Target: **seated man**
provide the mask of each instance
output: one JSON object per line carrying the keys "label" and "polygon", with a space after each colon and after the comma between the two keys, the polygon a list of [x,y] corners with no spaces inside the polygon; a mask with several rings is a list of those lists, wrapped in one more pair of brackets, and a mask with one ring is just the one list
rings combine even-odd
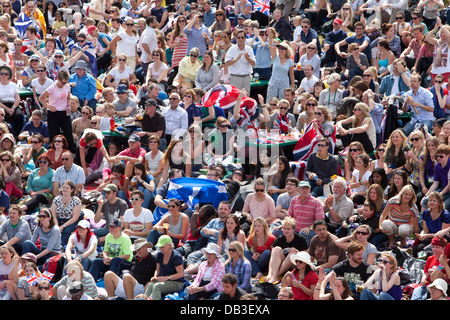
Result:
{"label": "seated man", "polygon": [[109,157],[111,162],[125,161],[125,175],[131,178],[133,174],[133,168],[135,163],[140,162],[145,163],[145,157],[146,151],[141,146],[141,142],[140,138],[135,134],[133,134],[129,137],[128,142],[129,148],[122,151],[117,155],[113,157]]}
{"label": "seated man", "polygon": [[328,66],[334,64],[337,60],[337,56],[335,48],[335,44],[345,39],[347,36],[346,32],[342,29],[342,25],[343,21],[337,17],[333,22],[333,30],[326,34],[323,47],[324,54],[321,58],[321,66]]}
{"label": "seated man", "polygon": [[115,107],[116,113],[117,116],[122,117],[132,117],[136,116],[138,110],[137,109],[137,104],[135,100],[129,97],[129,91],[126,85],[119,85],[116,91],[117,97],[114,101],[113,103]]}
{"label": "seated man", "polygon": [[379,89],[379,94],[389,96],[408,91],[411,85],[410,78],[410,74],[408,70],[407,72],[406,66],[406,62],[402,59],[396,59],[392,64],[392,73],[382,78]]}
{"label": "seated man", "polygon": [[355,43],[359,44],[359,51],[364,53],[369,61],[371,58],[370,39],[365,33],[365,27],[364,23],[357,21],[354,26],[355,35],[349,36],[343,40],[335,44],[335,48],[338,66],[344,71],[346,70],[346,62],[347,58],[351,53],[342,52],[341,47],[347,48],[348,44]]}
{"label": "seated man", "polygon": [[31,136],[35,134],[41,134],[44,138],[44,143],[47,144],[49,143],[49,136],[48,127],[47,123],[43,122],[42,119],[42,111],[37,109],[32,112],[30,121],[26,123],[23,127],[21,132],[18,137],[20,141],[21,140],[25,139],[27,136]]}
{"label": "seated man", "polygon": [[332,188],[332,194],[328,195],[324,203],[324,212],[329,214],[325,219],[328,224],[328,230],[334,234],[341,227],[343,222],[353,214],[354,206],[353,201],[346,195],[347,187],[347,183],[343,178],[339,177],[333,181]]}
{"label": "seated man", "polygon": [[130,268],[133,257],[133,253],[131,250],[131,241],[129,237],[122,232],[123,223],[120,219],[116,218],[109,223],[109,234],[106,236],[105,241],[104,249],[102,253],[102,258],[96,258],[93,262],[88,272],[91,274],[95,281],[99,280],[101,278],[101,274],[109,270],[117,275],[121,275],[122,270]]}
{"label": "seated man", "polygon": [[416,73],[410,76],[411,88],[406,94],[406,100],[403,106],[403,112],[407,112],[411,108],[413,111],[413,115],[411,120],[405,125],[403,129],[407,137],[415,129],[417,125],[422,124],[426,125],[428,130],[431,130],[435,119],[433,112],[434,108],[433,94],[428,90],[420,86],[422,79],[419,74]]}
{"label": "seated man", "polygon": [[320,267],[327,273],[338,263],[347,259],[346,251],[335,244],[335,242],[339,238],[327,231],[327,225],[326,221],[322,219],[317,219],[313,225],[313,229],[316,234],[311,240],[308,253],[310,254],[311,258],[317,260],[316,273]]}
{"label": "seated man", "polygon": [[310,181],[311,187],[311,196],[316,197],[321,196],[325,193],[323,189],[325,185],[331,182],[331,177],[338,174],[338,163],[336,159],[328,152],[328,148],[330,143],[327,138],[321,138],[317,144],[318,148],[317,152],[310,155],[307,162],[306,169],[305,173]]}
{"label": "seated man", "polygon": [[4,239],[5,234],[7,241],[0,240],[0,245],[5,244],[13,247],[17,252],[20,255],[22,251],[22,247],[23,243],[27,240],[31,240],[32,236],[30,228],[28,222],[21,218],[23,213],[19,205],[14,204],[9,208],[8,219],[0,225],[0,239]]}
{"label": "seated man", "polygon": [[144,239],[137,239],[130,250],[136,253],[131,263],[130,273],[123,274],[122,278],[112,271],[107,271],[104,277],[106,290],[108,295],[108,299],[112,300],[117,297],[129,300],[133,300],[138,294],[143,294],[145,291],[145,286],[148,284],[156,269],[156,262],[153,254],[149,251],[154,246]]}

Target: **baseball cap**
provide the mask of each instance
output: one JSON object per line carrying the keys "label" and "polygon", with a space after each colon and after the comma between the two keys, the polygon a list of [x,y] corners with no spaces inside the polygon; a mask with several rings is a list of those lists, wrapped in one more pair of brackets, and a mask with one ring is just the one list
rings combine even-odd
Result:
{"label": "baseball cap", "polygon": [[172,243],[172,238],[170,236],[166,235],[162,235],[158,240],[157,244],[154,246],[158,247],[162,247],[167,244]]}
{"label": "baseball cap", "polygon": [[129,137],[128,142],[139,142],[141,141],[139,136],[135,134],[133,134]]}
{"label": "baseball cap", "polygon": [[104,191],[110,192],[111,191],[118,192],[118,188],[117,185],[113,184],[108,184],[104,189]]}
{"label": "baseball cap", "polygon": [[110,227],[122,227],[123,225],[122,221],[118,218],[115,218],[111,220],[109,224]]}
{"label": "baseball cap", "polygon": [[311,186],[309,182],[307,181],[300,181],[298,184],[299,189],[301,187],[308,187],[310,188]]}

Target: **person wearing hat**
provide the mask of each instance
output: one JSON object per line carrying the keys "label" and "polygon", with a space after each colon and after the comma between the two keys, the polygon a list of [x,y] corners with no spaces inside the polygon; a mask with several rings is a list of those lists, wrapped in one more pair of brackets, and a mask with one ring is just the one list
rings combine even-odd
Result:
{"label": "person wearing hat", "polygon": [[23,127],[24,121],[22,110],[19,106],[20,102],[19,89],[17,84],[12,81],[13,75],[13,71],[8,65],[4,65],[0,67],[0,108],[5,109],[5,122],[11,124],[14,128],[14,132],[19,133]]}
{"label": "person wearing hat", "polygon": [[[21,75],[21,79],[23,87],[29,87],[30,84],[33,79],[37,78],[38,75],[36,73],[37,68],[41,62],[39,56],[35,54],[33,54],[29,59],[29,64],[23,71]],[[11,72],[11,76],[12,78],[12,74]]]}
{"label": "person wearing hat", "polygon": [[115,107],[116,112],[115,114],[120,117],[135,117],[138,111],[137,105],[136,101],[129,96],[130,91],[126,85],[121,84],[117,86],[116,93],[117,97],[113,103]]}
{"label": "person wearing hat", "polygon": [[125,175],[131,178],[133,173],[133,168],[135,163],[140,162],[145,163],[145,158],[146,150],[141,147],[141,141],[140,137],[136,134],[132,134],[128,139],[128,143],[129,147],[122,151],[116,156],[109,158],[114,162],[120,161],[124,161],[126,166],[125,171]]}
{"label": "person wearing hat", "polygon": [[[71,93],[77,97],[78,97],[81,106],[90,106],[95,112],[97,101],[95,97],[97,90],[97,84],[96,79],[93,75],[88,72],[89,68],[89,65],[86,61],[82,60],[86,58],[82,57],[74,65],[75,69],[75,73],[71,74],[69,81],[71,88]],[[73,53],[74,55],[78,53]],[[81,35],[77,36],[80,37]]]}
{"label": "person wearing hat", "polygon": [[133,257],[133,253],[131,249],[131,240],[128,235],[122,232],[123,225],[122,220],[118,218],[112,219],[108,225],[109,229],[109,233],[105,239],[104,249],[102,253],[102,258],[96,258],[93,262],[89,270],[90,273],[96,281],[100,279],[101,273],[104,273],[109,270],[117,275],[121,275],[122,271],[130,268]]}
{"label": "person wearing hat", "polygon": [[288,211],[288,215],[292,217],[296,220],[296,231],[306,239],[309,245],[310,240],[315,234],[312,227],[314,222],[319,219],[324,219],[325,217],[323,207],[320,201],[316,198],[311,195],[311,187],[310,182],[306,181],[300,181],[298,185],[299,195],[294,197],[291,202],[291,204]]}
{"label": "person wearing hat", "polygon": [[281,282],[281,287],[286,287],[291,286],[294,300],[310,300],[318,281],[318,274],[314,271],[315,267],[311,260],[310,255],[306,252],[301,251],[290,255],[290,261],[296,267],[291,271],[286,272]]}
{"label": "person wearing hat", "polygon": [[[76,231],[69,237],[66,248],[65,253],[66,259],[65,264],[73,260],[78,260],[82,265],[84,270],[89,270],[90,267],[97,255],[97,246],[98,242],[97,238],[91,230],[89,221],[83,219],[78,222]],[[72,253],[74,250],[75,254]]]}
{"label": "person wearing hat", "polygon": [[143,102],[145,112],[143,117],[140,120],[139,118],[135,119],[136,123],[141,127],[142,131],[138,131],[134,133],[141,137],[141,142],[144,146],[148,146],[148,137],[156,135],[160,140],[164,138],[165,139],[166,120],[162,113],[160,108],[155,100],[145,97],[143,97],[141,101]]}
{"label": "person wearing hat", "polygon": [[202,249],[203,254],[206,256],[206,260],[200,264],[197,275],[192,285],[187,288],[188,296],[187,300],[210,299],[215,293],[223,291],[222,278],[225,274],[225,270],[224,266],[220,260],[222,257],[220,254],[220,247],[214,243],[208,243],[207,247]]}
{"label": "person wearing hat", "polygon": [[104,276],[105,286],[107,293],[109,299],[114,299],[117,297],[129,300],[133,300],[136,296],[145,292],[145,288],[154,274],[156,269],[156,262],[154,256],[150,251],[153,245],[144,239],[136,239],[130,249],[130,250],[136,253],[135,254],[131,263],[131,267],[129,273],[125,273],[120,277],[113,272],[107,271]]}
{"label": "person wearing hat", "polygon": [[440,278],[434,280],[431,284],[427,286],[427,289],[431,297],[427,300],[448,300],[447,297],[448,284],[447,283],[444,279]]}
{"label": "person wearing hat", "polygon": [[78,281],[72,281],[74,282],[70,282],[66,288],[66,296],[61,300],[93,300],[93,298],[92,297],[87,295],[84,291],[84,286],[82,282]]}
{"label": "person wearing hat", "polygon": [[444,133],[442,133],[442,128],[445,122],[447,122],[447,119],[445,118],[439,118],[441,119],[437,119],[433,122],[432,133],[433,136],[440,137],[441,134],[441,132],[443,137],[446,137]]}
{"label": "person wearing hat", "polygon": [[151,281],[146,288],[145,295],[149,297],[153,300],[161,300],[162,296],[163,295],[180,291],[184,286],[184,276],[183,259],[181,255],[174,249],[174,245],[171,237],[167,235],[162,235],[155,246],[159,249],[156,254],[155,258],[156,262],[156,269]]}
{"label": "person wearing hat", "polygon": [[342,28],[343,21],[338,18],[334,18],[332,25],[334,29],[326,34],[323,46],[324,55],[321,58],[321,66],[329,66],[333,64],[337,61],[337,56],[335,48],[335,44],[343,40],[347,37],[347,34]]}
{"label": "person wearing hat", "polygon": [[106,222],[106,226],[102,228],[98,228],[93,230],[93,231],[100,241],[104,242],[104,237],[108,234],[109,230],[109,223],[115,218],[122,218],[125,212],[128,208],[127,202],[117,196],[119,190],[116,184],[110,183],[103,188],[103,195],[97,199],[98,206],[94,216],[94,223],[99,223],[103,218]]}

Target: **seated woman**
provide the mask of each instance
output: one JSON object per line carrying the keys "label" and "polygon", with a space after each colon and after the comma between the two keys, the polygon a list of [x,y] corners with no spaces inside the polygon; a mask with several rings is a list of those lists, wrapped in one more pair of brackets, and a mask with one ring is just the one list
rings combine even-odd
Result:
{"label": "seated woman", "polygon": [[373,172],[375,168],[383,168],[386,170],[385,166],[384,157],[386,149],[386,145],[385,143],[381,143],[376,149],[374,153],[375,159],[376,160],[371,160],[369,171]]}
{"label": "seated woman", "polygon": [[294,300],[311,300],[317,286],[319,278],[318,274],[314,270],[315,267],[311,260],[310,255],[306,252],[299,252],[291,255],[290,258],[291,264],[295,266],[293,270],[286,273],[282,280],[281,285],[283,287],[291,286],[294,296]]}
{"label": "seated woman", "polygon": [[158,241],[158,240],[162,235],[166,235],[170,237],[173,245],[176,248],[187,236],[190,224],[189,217],[185,213],[181,212],[181,202],[177,199],[170,199],[168,205],[168,213],[163,216],[153,227],[148,236],[147,241],[155,245]]}
{"label": "seated woman", "polygon": [[234,145],[236,138],[234,131],[230,127],[229,122],[226,118],[222,117],[218,117],[216,121],[216,127],[208,133],[208,140],[209,142],[206,148],[206,153],[204,154],[206,163],[209,165],[222,164],[226,164],[234,162],[234,154],[235,152]]}
{"label": "seated woman", "polygon": [[50,145],[50,149],[47,151],[47,155],[51,161],[50,168],[54,170],[55,170],[61,166],[62,166],[62,154],[68,151],[68,144],[67,139],[63,136],[65,135],[56,135]]}
{"label": "seated woman", "polygon": [[[319,267],[319,278],[317,283],[317,287],[321,289],[317,290],[314,290],[314,300],[354,300],[350,286],[347,280],[343,277],[336,277],[336,272],[332,271],[326,275],[325,274],[323,268]],[[329,286],[329,290],[327,290],[328,284]]]}
{"label": "seated woman", "polygon": [[199,267],[198,273],[192,284],[187,289],[188,296],[186,300],[191,300],[208,299],[216,293],[223,291],[222,278],[225,273],[225,267],[219,259],[221,258],[219,245],[209,242],[206,248],[202,249],[203,253],[207,258],[207,260],[201,263]]}
{"label": "seated woman", "polygon": [[344,177],[347,182],[350,182],[352,177],[352,173],[355,168],[355,161],[357,157],[361,154],[366,153],[363,146],[360,142],[356,141],[350,143],[348,151],[348,153],[344,162]]}
{"label": "seated woman", "polygon": [[252,276],[258,279],[262,277],[263,272],[267,272],[269,264],[273,242],[275,241],[275,237],[270,233],[269,226],[266,221],[263,217],[257,217],[252,223],[247,241],[250,250],[245,250],[245,257],[251,262],[252,268]]}
{"label": "seated woman", "polygon": [[4,151],[0,153],[0,174],[3,179],[4,186],[3,188],[10,198],[15,197],[10,201],[13,203],[22,198],[23,194],[23,190],[22,186],[20,170],[16,163],[15,159],[12,153],[8,151]]}
{"label": "seated woman", "polygon": [[377,44],[378,49],[378,53],[374,61],[374,66],[377,68],[379,77],[383,77],[389,75],[392,71],[392,64],[396,58],[396,57],[392,51],[388,40],[384,39],[380,39]]}
{"label": "seated woman", "polygon": [[432,256],[427,257],[425,265],[423,268],[423,273],[419,283],[419,286],[415,288],[411,296],[411,300],[426,300],[428,293],[426,287],[436,279],[441,278],[448,279],[447,275],[450,270],[448,263],[447,257],[445,253],[448,243],[446,239],[440,236],[432,237],[431,245],[432,251]]}
{"label": "seated woman", "polygon": [[413,247],[413,256],[417,257],[419,253],[423,251],[425,247],[431,244],[431,240],[438,232],[450,227],[450,215],[449,211],[445,207],[445,206],[442,194],[439,192],[433,191],[428,197],[428,207],[422,214],[422,219],[421,223],[422,229],[420,233],[416,237],[416,241]]}
{"label": "seated woman", "polygon": [[361,243],[365,248],[363,256],[363,261],[367,262],[369,265],[373,265],[375,261],[378,251],[376,247],[371,243],[368,240],[371,235],[372,231],[369,225],[364,224],[358,226],[352,233],[351,235],[337,239],[335,243],[337,246],[346,250],[349,245],[352,241],[357,241]]}
{"label": "seated woman", "polygon": [[164,235],[160,237],[156,246],[159,250],[156,254],[155,258],[156,262],[156,271],[145,291],[145,295],[153,300],[161,300],[161,295],[180,291],[184,285],[184,280],[183,259],[181,255],[174,250],[174,245],[171,237],[167,235]]}
{"label": "seated woman", "polygon": [[22,161],[24,165],[28,164],[30,160],[33,160],[34,165],[37,166],[37,160],[39,156],[48,151],[47,150],[43,145],[44,145],[44,138],[42,134],[35,134],[31,136],[31,140],[32,148],[28,150],[30,151],[22,158]]}
{"label": "seated woman", "polygon": [[149,151],[145,154],[145,167],[149,174],[153,176],[156,185],[157,187],[162,176],[163,166],[163,161],[164,153],[159,149],[161,141],[157,135],[153,135],[148,138],[149,147]]}
{"label": "seated woman", "polygon": [[[380,263],[378,265],[379,269],[375,271],[369,279],[362,285],[363,289],[360,295],[360,300],[400,300],[403,298],[400,277],[397,265],[397,259],[389,253],[381,253]],[[369,289],[368,287],[372,287],[374,289]]]}
{"label": "seated woman", "polygon": [[420,232],[418,222],[418,216],[419,214],[416,203],[416,196],[413,187],[410,185],[406,185],[401,190],[398,195],[390,199],[383,212],[380,217],[379,226],[382,232],[388,236],[389,242],[388,246],[391,248],[395,245],[395,237],[398,236],[401,238],[401,245],[406,248],[406,238],[410,236],[414,233],[417,234]]}
{"label": "seated woman", "polygon": [[[36,265],[41,266],[50,258],[61,253],[61,234],[59,226],[58,228],[56,217],[52,215],[51,211],[47,208],[42,207],[39,212],[37,226],[33,233],[33,238],[24,242],[22,253],[23,255],[30,252],[35,254],[37,259]],[[36,245],[38,238],[40,242],[40,249]]]}
{"label": "seated woman", "polygon": [[158,185],[158,188],[166,183],[169,175],[169,170],[178,169],[182,171],[186,175],[184,176],[190,177],[192,172],[192,166],[189,155],[183,148],[183,142],[182,138],[178,139],[172,139],[169,144],[163,157],[163,169],[162,176]]}
{"label": "seated woman", "polygon": [[276,203],[279,195],[287,191],[286,188],[286,179],[293,176],[293,175],[289,161],[289,159],[284,156],[279,156],[276,170],[274,169],[271,174],[269,174],[268,180],[268,184],[267,193],[271,196],[275,203]]}
{"label": "seated woman", "polygon": [[294,218],[290,217],[287,217],[283,219],[281,227],[283,234],[274,241],[271,255],[269,263],[269,269],[268,274],[265,278],[265,281],[271,283],[277,283],[287,270],[291,269],[293,265],[291,261],[291,257],[299,252],[307,250],[308,246],[304,237],[295,232],[296,223]]}
{"label": "seated woman", "polygon": [[236,241],[241,242],[245,247],[246,243],[246,239],[244,231],[241,229],[238,216],[233,214],[228,216],[227,216],[223,222],[224,227],[220,230],[218,235],[217,244],[220,249],[220,253],[225,259],[227,258],[228,248],[231,242]]}
{"label": "seated woman", "polygon": [[87,106],[83,106],[81,109],[81,118],[78,118],[72,121],[72,125],[73,139],[74,141],[78,141],[81,137],[85,129],[90,128],[92,128],[91,119],[93,117],[94,113],[93,109],[91,107]]}
{"label": "seated woman", "polygon": [[408,173],[409,171],[409,181],[414,187],[418,192],[420,185],[420,170],[421,158],[425,149],[424,144],[424,134],[419,130],[414,130],[409,136],[409,140],[412,147],[410,151],[405,154],[406,159],[405,168]]}
{"label": "seated woman", "polygon": [[149,209],[150,205],[153,204],[154,198],[156,194],[156,187],[155,182],[153,176],[146,171],[143,162],[136,162],[133,167],[133,177],[131,180],[131,187],[133,190],[137,190],[141,191],[144,195],[144,201],[141,206],[146,209]]}
{"label": "seated woman", "polygon": [[51,210],[52,216],[54,216],[56,220],[60,230],[61,234],[61,244],[66,245],[71,234],[76,230],[78,223],[84,216],[82,212],[82,204],[80,199],[75,194],[76,187],[74,183],[70,180],[66,180],[62,185],[61,190],[61,194],[55,197],[52,203]]}
{"label": "seated woman", "polygon": [[203,139],[203,135],[202,130],[200,126],[196,124],[192,124],[188,129],[188,134],[184,140],[183,143],[184,148],[188,153],[190,157],[190,161],[192,165],[192,173],[199,175],[200,170],[203,166],[203,154],[205,150],[206,145]]}
{"label": "seated woman", "polygon": [[107,74],[102,84],[106,87],[113,87],[115,90],[119,84],[119,81],[124,78],[129,80],[131,83],[135,83],[137,81],[136,76],[134,72],[131,67],[127,66],[127,56],[124,54],[118,54],[118,62],[117,66],[113,67]]}
{"label": "seated woman", "polygon": [[194,47],[190,50],[189,55],[183,58],[180,62],[178,68],[178,73],[175,77],[173,81],[173,85],[177,87],[180,92],[184,93],[185,90],[189,89],[194,87],[195,83],[196,76],[201,64],[200,59],[199,61],[200,50]]}
{"label": "seated woman", "polygon": [[152,53],[152,61],[148,66],[146,78],[146,82],[149,82],[150,79],[156,79],[156,82],[161,85],[165,89],[168,85],[168,77],[169,67],[163,60],[164,55],[162,49],[157,48]]}
{"label": "seated woman", "polygon": [[389,178],[397,169],[403,169],[406,163],[405,152],[409,151],[410,147],[408,143],[407,138],[402,129],[395,129],[390,135],[386,146],[385,161],[387,169],[386,172]]}
{"label": "seated woman", "polygon": [[38,208],[43,205],[50,206],[52,201],[54,197],[52,193],[52,187],[54,172],[54,170],[50,168],[51,166],[51,161],[48,155],[45,153],[38,157],[37,162],[37,168],[32,170],[29,175],[27,181],[26,191],[30,197],[26,199],[21,207],[22,210],[28,214],[32,213]]}
{"label": "seated woman", "polygon": [[369,171],[370,159],[367,154],[360,154],[355,161],[355,168],[352,173],[352,177],[349,188],[353,190],[350,197],[356,205],[360,205],[364,203],[367,190],[369,183],[369,179],[372,173]]}
{"label": "seated woman", "polygon": [[252,289],[251,281],[251,277],[252,267],[250,261],[245,257],[244,250],[244,245],[238,241],[234,241],[229,244],[228,250],[228,260],[224,263],[225,269],[225,273],[231,273],[236,275],[237,281],[237,287],[245,291],[250,293]]}
{"label": "seated woman", "polygon": [[90,267],[97,255],[97,238],[90,228],[90,223],[86,220],[83,219],[78,222],[76,231],[70,236],[65,251],[65,258],[66,256],[65,266],[73,260],[79,261],[83,267],[84,270],[89,270]]}
{"label": "seated woman", "polygon": [[[251,223],[258,218],[263,218],[268,225],[273,223],[276,219],[275,210],[275,203],[273,199],[266,193],[264,180],[262,178],[258,178],[254,183],[254,192],[247,195],[245,199],[244,206],[242,210],[242,214],[246,216],[248,223]],[[245,229],[243,225],[244,231]]]}
{"label": "seated woman", "polygon": [[[361,142],[363,146],[365,151],[369,154],[373,152],[376,145],[376,135],[375,126],[371,116],[370,115],[370,111],[368,105],[364,103],[357,103],[354,107],[353,111],[354,115],[344,120],[338,121],[336,125],[339,131],[340,136],[343,143],[344,147],[348,146],[351,142],[356,141]],[[344,128],[351,123],[351,127],[348,129]]]}
{"label": "seated woman", "polygon": [[407,171],[402,170],[398,170],[393,173],[390,185],[385,189],[384,194],[385,199],[388,200],[395,196],[397,196],[403,187],[409,184]]}

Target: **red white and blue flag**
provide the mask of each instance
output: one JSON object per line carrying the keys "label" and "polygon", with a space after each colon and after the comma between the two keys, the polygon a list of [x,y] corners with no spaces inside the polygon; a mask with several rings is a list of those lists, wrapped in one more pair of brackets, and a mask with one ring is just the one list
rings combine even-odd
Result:
{"label": "red white and blue flag", "polygon": [[[333,132],[324,131],[321,125],[315,122],[313,120],[306,128],[303,134],[295,146],[293,153],[293,157],[295,161],[306,161],[312,153],[317,152],[317,145],[322,135],[330,141],[330,146],[331,148],[330,153],[333,154],[336,143],[336,128],[334,128]],[[314,124],[315,123],[317,124],[317,132],[314,125]]]}
{"label": "red white and blue flag", "polygon": [[259,11],[266,15],[270,16],[270,0],[254,0],[254,9]]}

